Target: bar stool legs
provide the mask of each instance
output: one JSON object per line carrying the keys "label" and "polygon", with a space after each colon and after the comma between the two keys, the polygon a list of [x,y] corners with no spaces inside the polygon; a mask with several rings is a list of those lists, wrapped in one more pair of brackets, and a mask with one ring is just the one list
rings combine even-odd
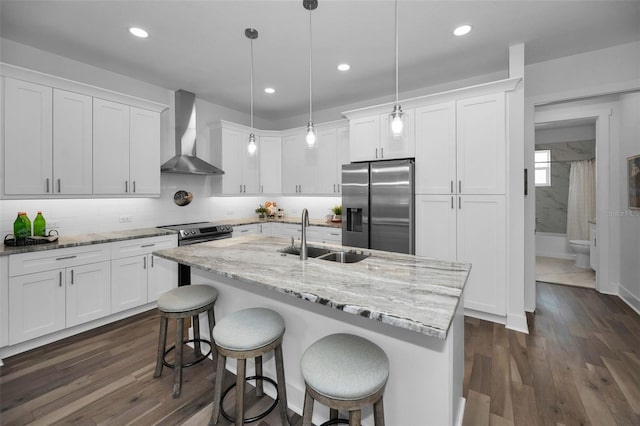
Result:
{"label": "bar stool legs", "polygon": [[[160,314],[160,330],[158,344],[156,364],[153,377],[156,378],[162,375],[163,365],[174,369],[174,379],[172,389],[172,394],[175,399],[180,396],[181,390],[183,368],[193,365],[203,360],[211,353],[215,363],[216,358],[215,345],[213,339],[213,329],[215,325],[214,305],[218,294],[214,288],[206,285],[193,285],[175,288],[162,294],[158,300],[158,310]],[[196,361],[184,364],[183,359],[183,345],[193,341],[197,357]],[[176,320],[176,326],[175,345],[166,350],[168,320],[171,318]],[[209,340],[201,339],[200,334],[199,314],[207,312],[209,324]],[[194,332],[194,338],[185,342],[183,334],[185,318],[191,318]],[[165,358],[168,353],[175,349],[175,360],[173,364],[168,363]],[[207,343],[211,350],[206,354],[201,353],[201,342]]]}

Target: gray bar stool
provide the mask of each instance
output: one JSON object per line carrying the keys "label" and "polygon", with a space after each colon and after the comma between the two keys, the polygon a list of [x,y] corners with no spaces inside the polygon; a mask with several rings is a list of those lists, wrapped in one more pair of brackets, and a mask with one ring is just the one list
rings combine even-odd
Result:
{"label": "gray bar stool", "polygon": [[[201,361],[213,352],[214,366],[216,359],[215,346],[213,342],[212,332],[215,325],[214,305],[219,294],[213,287],[206,285],[189,285],[172,289],[162,294],[158,299],[157,303],[161,319],[156,366],[154,374],[154,379],[162,375],[163,365],[174,369],[173,397],[176,398],[180,396],[182,380],[182,368],[190,367]],[[167,326],[169,318],[177,319],[175,345],[166,350]],[[193,342],[196,354],[200,354],[195,361],[188,363],[183,363],[183,344]],[[198,318],[199,314],[207,311],[209,326],[209,340],[200,338],[200,326]],[[191,317],[194,333],[194,339],[184,340],[183,335],[184,319]],[[165,358],[168,353],[175,349],[175,364],[168,363]],[[201,351],[201,343],[209,344],[209,351],[203,355]]]}
{"label": "gray bar stool", "polygon": [[[213,335],[218,355],[213,401],[213,410],[209,424],[213,425],[218,423],[220,413],[228,420],[238,425],[253,422],[266,417],[276,406],[280,404],[280,418],[282,425],[289,425],[287,414],[287,402],[282,349],[282,342],[285,329],[284,319],[277,313],[267,308],[251,308],[234,312],[221,320],[214,328]],[[276,387],[277,393],[275,401],[268,409],[254,417],[248,419],[244,419],[244,389],[246,380],[256,380],[256,396],[263,397],[263,381],[267,381]],[[262,375],[262,355],[274,350],[276,369],[277,383],[271,379]],[[236,383],[222,393],[227,357],[237,359]],[[235,386],[235,419],[227,414],[222,407],[223,399]],[[246,362],[247,358],[255,358],[255,376],[246,377]]]}
{"label": "gray bar stool", "polygon": [[[360,426],[361,410],[364,406],[373,404],[375,426],[384,426],[383,394],[389,373],[389,361],[383,350],[373,343],[361,337],[348,334],[333,334],[316,341],[305,351],[301,359],[301,368],[305,383],[305,394],[302,426],[311,426],[314,401],[318,401],[330,408],[330,419],[322,426],[340,423],[347,423],[352,426]],[[349,411],[349,421],[337,418],[339,410]]]}

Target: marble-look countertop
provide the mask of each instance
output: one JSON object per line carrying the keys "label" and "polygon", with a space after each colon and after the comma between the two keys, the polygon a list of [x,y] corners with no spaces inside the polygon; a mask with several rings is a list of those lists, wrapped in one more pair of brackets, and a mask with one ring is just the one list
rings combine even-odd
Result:
{"label": "marble-look countertop", "polygon": [[226,277],[260,286],[312,302],[440,339],[446,339],[456,308],[460,300],[471,266],[470,264],[437,260],[402,254],[314,243],[310,246],[361,252],[371,255],[359,263],[343,264],[311,258],[301,262],[299,256],[283,254],[279,250],[289,246],[287,239],[251,235],[156,251],[155,255]]}
{"label": "marble-look countertop", "polygon": [[31,252],[55,249],[78,246],[105,243],[117,241],[141,238],[176,234],[176,232],[171,230],[156,228],[140,228],[138,229],[124,230],[108,232],[82,234],[67,236],[59,236],[57,242],[41,244],[15,247],[0,245],[0,256]]}
{"label": "marble-look countertop", "polygon": [[[301,217],[290,217],[267,219],[262,219],[255,217],[250,218],[228,219],[215,221],[214,223],[227,225],[238,226],[250,224],[269,223],[301,224]],[[341,222],[331,222],[324,219],[318,219],[310,218],[309,225],[336,228],[341,228]]]}

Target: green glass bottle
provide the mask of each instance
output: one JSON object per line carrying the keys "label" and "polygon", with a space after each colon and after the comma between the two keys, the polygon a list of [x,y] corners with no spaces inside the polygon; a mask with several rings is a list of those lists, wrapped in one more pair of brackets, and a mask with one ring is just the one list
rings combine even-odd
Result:
{"label": "green glass bottle", "polygon": [[44,217],[43,216],[41,211],[38,211],[36,217],[33,222],[33,235],[36,236],[46,236],[46,221]]}
{"label": "green glass bottle", "polygon": [[22,217],[25,224],[26,230],[26,236],[28,237],[32,235],[32,229],[31,222],[26,213],[27,212],[22,212]]}
{"label": "green glass bottle", "polygon": [[23,218],[24,212],[19,212],[17,217],[14,223],[14,235],[17,242],[23,242],[27,235],[27,231],[26,224]]}

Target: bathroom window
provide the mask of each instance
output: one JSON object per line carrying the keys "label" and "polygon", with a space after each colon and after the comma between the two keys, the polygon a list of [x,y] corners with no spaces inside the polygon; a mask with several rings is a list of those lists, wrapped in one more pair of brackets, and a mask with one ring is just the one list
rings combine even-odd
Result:
{"label": "bathroom window", "polygon": [[551,186],[551,154],[550,150],[535,150],[535,186]]}

